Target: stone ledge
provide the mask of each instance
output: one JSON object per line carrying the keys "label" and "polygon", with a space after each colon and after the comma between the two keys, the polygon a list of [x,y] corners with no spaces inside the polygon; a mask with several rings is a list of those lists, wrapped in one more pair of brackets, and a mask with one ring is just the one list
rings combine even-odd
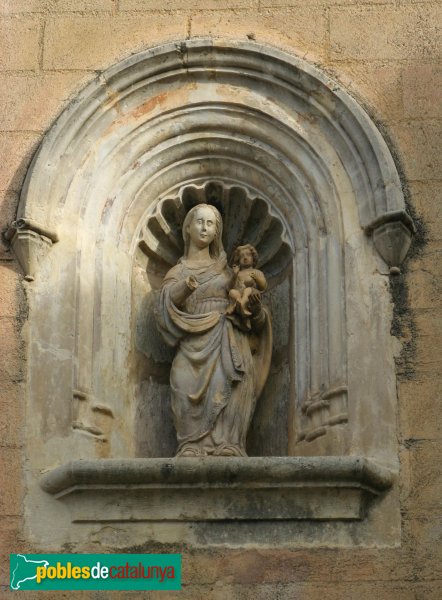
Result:
{"label": "stone ledge", "polygon": [[302,519],[321,520],[337,520],[364,519],[371,499],[392,486],[393,473],[366,457],[335,457],[175,458],[78,460],[59,467],[41,477],[40,484],[42,489],[65,502],[70,507],[73,522],[141,521],[181,521]]}

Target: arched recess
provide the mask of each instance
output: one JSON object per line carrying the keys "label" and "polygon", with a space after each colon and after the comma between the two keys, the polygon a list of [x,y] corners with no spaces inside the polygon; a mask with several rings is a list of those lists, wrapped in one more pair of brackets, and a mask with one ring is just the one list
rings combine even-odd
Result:
{"label": "arched recess", "polygon": [[[287,251],[283,277],[274,281],[280,288],[273,307],[281,349],[287,361],[281,364],[285,379],[269,390],[253,448],[265,454],[268,435],[279,435],[263,423],[273,419],[272,406],[284,406],[285,450],[287,454],[342,454],[360,452],[390,460],[393,441],[395,385],[392,341],[389,335],[390,303],[385,278],[385,262],[397,269],[410,243],[413,226],[406,212],[398,174],[385,142],[363,109],[333,81],[305,62],[259,44],[195,40],[158,47],[136,55],[103,72],[61,116],[49,132],[29,170],[21,198],[13,244],[32,282],[29,335],[29,406],[33,419],[28,428],[44,462],[50,460],[55,448],[67,457],[136,456],[137,390],[140,374],[140,344],[150,362],[143,376],[151,384],[147,393],[159,398],[145,422],[166,422],[166,372],[160,368],[171,357],[158,342],[146,308],[146,322],[143,326],[141,297],[153,289],[144,269],[156,243],[166,248],[170,228],[162,210],[166,199],[181,198],[183,190],[215,184],[225,191],[235,189],[252,203],[262,202]],[[277,405],[283,395],[287,402]]]}

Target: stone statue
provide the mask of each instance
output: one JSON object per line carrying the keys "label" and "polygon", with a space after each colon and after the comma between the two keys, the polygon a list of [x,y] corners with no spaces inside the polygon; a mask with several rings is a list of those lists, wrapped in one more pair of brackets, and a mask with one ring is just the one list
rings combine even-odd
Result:
{"label": "stone statue", "polygon": [[233,273],[228,264],[222,241],[222,218],[216,207],[206,204],[198,204],[188,212],[183,223],[184,255],[165,276],[159,296],[156,314],[160,331],[168,344],[178,348],[172,364],[170,379],[173,412],[178,442],[177,456],[245,456],[246,436],[258,398],[266,381],[270,365],[272,342],[271,324],[268,312],[261,302],[261,292],[255,286],[248,292],[245,310],[228,310],[231,303],[229,292],[239,273]]}
{"label": "stone statue", "polygon": [[[249,305],[249,300],[254,297],[253,290],[257,289],[263,293],[267,287],[267,282],[264,274],[260,270],[256,269],[258,254],[255,248],[251,244],[237,247],[233,255],[232,262],[233,277],[229,294],[231,301],[230,305],[227,310],[227,314],[231,314],[236,310],[244,317],[248,317],[252,315]],[[246,323],[248,328],[251,328],[250,321],[247,319]]]}

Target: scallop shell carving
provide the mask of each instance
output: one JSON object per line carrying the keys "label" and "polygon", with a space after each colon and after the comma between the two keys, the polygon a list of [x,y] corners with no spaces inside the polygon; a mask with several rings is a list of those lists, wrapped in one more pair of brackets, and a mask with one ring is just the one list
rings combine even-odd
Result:
{"label": "scallop shell carving", "polygon": [[205,203],[214,205],[221,213],[223,220],[223,242],[229,261],[237,245],[252,244],[257,250],[259,257],[257,267],[263,271],[267,278],[270,286],[277,284],[284,277],[292,258],[292,252],[286,236],[285,228],[280,219],[272,213],[267,202],[261,198],[249,194],[245,188],[238,186],[227,186],[217,181],[211,181],[201,185],[188,185],[180,189],[177,195],[164,198],[157,203],[155,211],[148,219],[140,234],[139,247],[148,258],[147,271],[156,281],[160,281],[171,267],[175,265],[183,253],[182,223],[187,212],[196,204]]}

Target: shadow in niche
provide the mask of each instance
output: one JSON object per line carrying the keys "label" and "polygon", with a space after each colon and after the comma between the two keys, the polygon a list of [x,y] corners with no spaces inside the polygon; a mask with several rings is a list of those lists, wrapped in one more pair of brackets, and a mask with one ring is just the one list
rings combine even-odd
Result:
{"label": "shadow in niche", "polygon": [[247,438],[247,452],[249,456],[288,456],[288,417],[290,393],[290,360],[289,337],[290,309],[288,299],[290,291],[290,284],[288,278],[265,294],[265,304],[268,308],[272,319],[273,337],[272,358],[269,375],[263,391],[257,401],[256,407]]}
{"label": "shadow in niche", "polygon": [[223,242],[229,261],[237,245],[250,243],[256,247],[259,255],[258,268],[263,270],[269,283],[269,288],[262,298],[272,317],[273,333],[272,360],[268,380],[258,402],[248,435],[247,450],[250,456],[286,456],[288,452],[288,411],[290,391],[290,369],[289,335],[291,318],[289,297],[290,293],[289,273],[292,255],[284,234],[284,229],[277,216],[270,212],[267,202],[260,198],[249,196],[245,189],[237,186],[226,187],[221,182],[211,181],[199,186],[190,185],[182,189],[178,198],[166,198],[159,202],[154,213],[148,219],[140,235],[138,259],[135,267],[133,305],[136,314],[137,382],[135,395],[136,401],[136,454],[141,457],[174,457],[177,444],[171,409],[169,380],[170,368],[175,352],[173,348],[167,347],[157,328],[154,313],[155,298],[164,276],[182,255],[183,245],[181,229],[185,214],[198,203],[206,202],[217,207],[223,216]]}
{"label": "shadow in niche", "polygon": [[138,384],[135,389],[136,414],[135,419],[136,457],[169,457],[174,456],[176,449],[176,437],[171,408],[170,387],[169,383],[170,373],[170,368],[174,355],[174,349],[167,346],[161,337],[156,325],[154,313],[155,292],[148,292],[142,299],[136,321],[136,347],[140,354],[138,362]]}

